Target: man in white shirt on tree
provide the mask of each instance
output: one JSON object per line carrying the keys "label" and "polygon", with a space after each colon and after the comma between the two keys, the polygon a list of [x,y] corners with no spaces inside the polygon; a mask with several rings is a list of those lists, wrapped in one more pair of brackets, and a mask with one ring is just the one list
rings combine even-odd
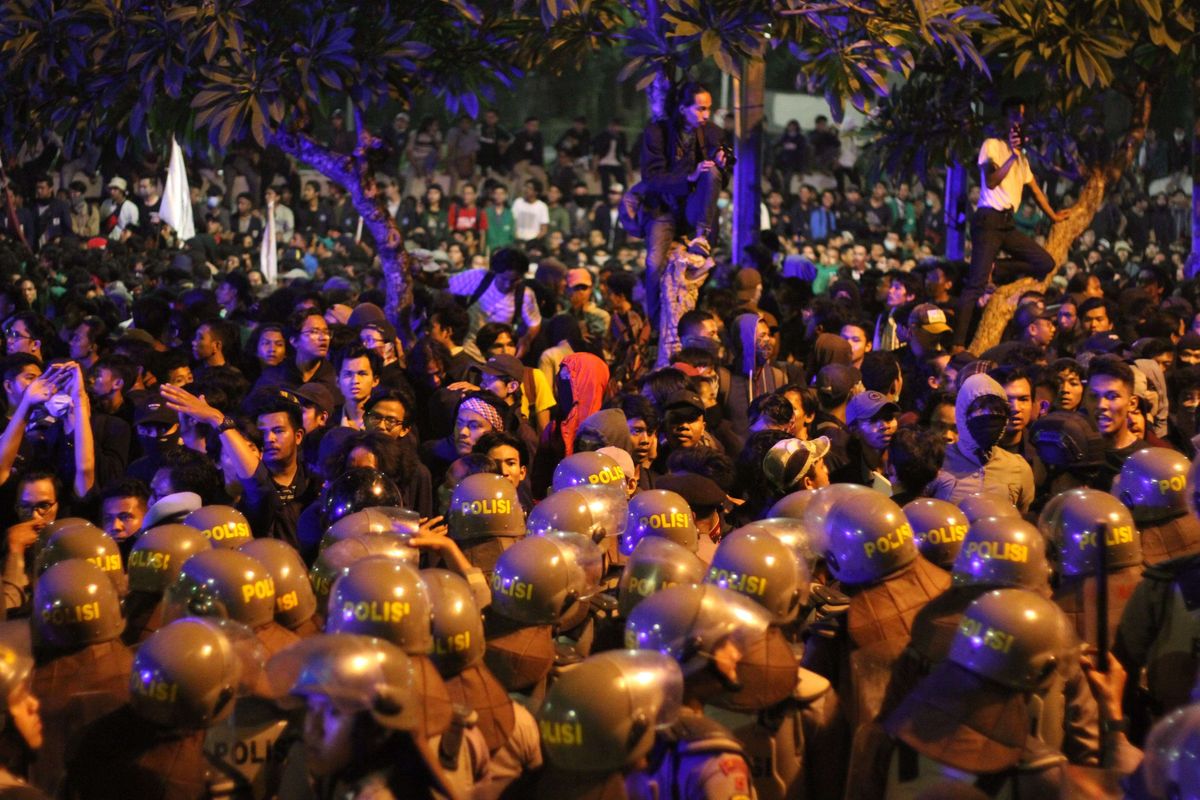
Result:
{"label": "man in white shirt on tree", "polygon": [[[1053,222],[1067,219],[1068,212],[1054,210],[1036,182],[1025,153],[1025,140],[1023,128],[1025,106],[1019,98],[1007,98],[1001,106],[1007,125],[1007,139],[989,138],[983,143],[978,159],[981,174],[979,202],[971,223],[972,253],[970,268],[962,289],[955,321],[954,348],[961,349],[965,344],[978,301],[989,282],[1003,284],[1027,276],[1042,278],[1054,268],[1054,260],[1039,244],[1016,229],[1013,218],[1015,210],[1020,207],[1024,187],[1029,186],[1038,205]],[[1003,249],[1009,258],[998,262],[997,256]],[[993,279],[993,268],[1002,268]]]}
{"label": "man in white shirt on tree", "polygon": [[515,238],[518,244],[524,245],[543,238],[548,233],[549,217],[547,204],[540,199],[541,185],[537,180],[531,179],[524,183],[522,197],[515,200],[512,206],[515,228]]}

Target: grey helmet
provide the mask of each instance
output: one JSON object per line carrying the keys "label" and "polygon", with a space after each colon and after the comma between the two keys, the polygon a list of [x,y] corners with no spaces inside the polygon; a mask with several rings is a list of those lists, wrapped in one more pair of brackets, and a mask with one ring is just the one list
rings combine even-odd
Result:
{"label": "grey helmet", "polygon": [[125,624],[117,591],[108,575],[95,565],[79,559],[71,559],[52,565],[39,577],[34,587],[31,618],[32,634],[35,647],[46,647],[57,650],[71,650],[116,639],[123,632]]}
{"label": "grey helmet", "polygon": [[988,489],[970,493],[960,501],[960,509],[972,525],[976,520],[986,517],[1007,517],[1020,518],[1020,513],[1006,493],[998,489]]}
{"label": "grey helmet", "polygon": [[443,677],[451,677],[482,661],[486,650],[483,621],[470,586],[463,577],[444,569],[424,569],[420,574],[428,592],[432,607],[433,648],[431,657]]}
{"label": "grey helmet", "polygon": [[779,500],[769,509],[767,516],[774,518],[786,518],[798,520],[802,520],[809,504],[816,495],[816,490],[799,490],[786,495]]}
{"label": "grey helmet", "polygon": [[912,529],[917,549],[925,559],[944,569],[950,569],[961,547],[969,527],[969,523],[964,512],[956,506],[946,501],[934,498],[917,498],[904,505],[903,511]]}
{"label": "grey helmet", "polygon": [[973,522],[952,569],[953,583],[960,586],[1018,587],[1043,592],[1048,586],[1050,569],[1045,550],[1045,540],[1035,526],[1019,518],[1005,517],[985,517]]}
{"label": "grey helmet", "polygon": [[825,546],[823,554],[831,574],[841,582],[851,585],[865,585],[878,582],[890,574],[912,563],[918,556],[911,528],[901,508],[894,502],[878,493],[869,497],[856,493],[845,494],[829,507],[825,521]]}
{"label": "grey helmet", "polygon": [[647,650],[606,652],[592,656],[563,673],[550,689],[537,715],[542,744],[551,765],[564,771],[599,773],[619,771],[636,765],[649,754],[654,744],[656,731],[674,723],[678,716],[683,694],[683,677],[677,662],[669,656]]}
{"label": "grey helmet", "polygon": [[396,507],[370,507],[347,515],[339,519],[329,527],[321,541],[322,549],[338,541],[357,536],[379,534],[389,534],[408,538],[419,534],[420,518],[418,512]]}
{"label": "grey helmet", "polygon": [[1127,458],[1112,486],[1111,493],[1129,508],[1135,521],[1140,524],[1162,521],[1182,515],[1188,511],[1188,478],[1191,466],[1185,457],[1176,450],[1159,447],[1150,447],[1135,452]]}
{"label": "grey helmet", "polygon": [[309,580],[316,598],[318,611],[325,608],[334,583],[354,562],[372,556],[386,556],[410,565],[415,568],[419,566],[420,552],[409,545],[407,539],[391,534],[379,533],[344,539],[331,545],[320,552],[309,571]]}
{"label": "grey helmet", "polygon": [[432,607],[426,587],[418,570],[399,561],[383,556],[373,556],[354,562],[335,583],[330,595],[325,630],[330,633],[348,633],[370,636],[391,642],[410,655],[429,654],[433,648]]}
{"label": "grey helmet", "polygon": [[234,620],[252,628],[259,628],[272,622],[275,614],[276,587],[274,579],[264,564],[246,553],[236,550],[215,548],[197,553],[185,562],[178,578],[164,593],[163,622],[169,622],[187,616],[213,617]]}
{"label": "grey helmet", "polygon": [[275,617],[277,622],[285,627],[293,630],[309,620],[317,610],[317,601],[302,558],[296,549],[280,539],[259,538],[245,543],[239,549],[260,561],[269,571],[275,582]]}
{"label": "grey helmet", "polygon": [[526,533],[536,534],[551,530],[571,531],[593,537],[602,531],[592,514],[589,496],[584,490],[573,488],[565,488],[552,493],[534,507],[526,518]]}
{"label": "grey helmet", "polygon": [[589,492],[589,502],[595,522],[602,527],[606,536],[619,536],[624,532],[626,523],[627,497],[625,491],[626,476],[618,461],[603,453],[592,451],[574,453],[561,461],[553,471],[552,486],[554,492],[567,488],[577,488]]}
{"label": "grey helmet", "polygon": [[756,602],[768,611],[774,624],[783,624],[793,621],[801,608],[808,603],[811,577],[807,565],[785,544],[771,533],[742,529],[736,530],[723,538],[714,555],[705,582],[732,590]]}
{"label": "grey helmet", "polygon": [[51,566],[66,560],[80,559],[100,568],[123,596],[129,585],[123,568],[121,555],[115,541],[98,528],[87,526],[73,525],[60,528],[48,537],[42,549],[38,554],[35,566],[35,574],[41,575]]}
{"label": "grey helmet", "polygon": [[1095,574],[1098,566],[1098,532],[1105,527],[1106,561],[1109,569],[1118,569],[1143,563],[1140,536],[1129,509],[1109,493],[1090,489],[1070,493],[1061,506],[1057,527],[1050,540],[1055,544],[1062,574],[1069,576]]}
{"label": "grey helmet", "polygon": [[500,537],[509,538],[519,538],[525,535],[525,518],[515,490],[510,481],[502,476],[490,473],[477,473],[462,479],[452,492],[447,518],[450,537],[459,542]]}
{"label": "grey helmet", "polygon": [[174,621],[157,630],[139,646],[135,654],[130,679],[130,707],[141,717],[165,728],[186,729],[206,728],[229,716],[238,697],[253,693],[260,684],[266,659],[265,650],[252,631],[236,622],[206,618],[189,617]]}
{"label": "grey helmet", "polygon": [[601,551],[593,541],[581,535],[551,532],[545,535],[531,536],[516,542],[499,556],[491,580],[493,610],[504,618],[528,625],[556,624],[579,602],[597,591],[602,565]]}
{"label": "grey helmet", "polygon": [[694,553],[670,539],[649,536],[639,543],[627,560],[618,583],[618,605],[621,618],[627,618],[640,601],[661,590],[672,586],[701,583],[709,567]]}
{"label": "grey helmet", "polygon": [[1044,688],[1056,671],[1065,661],[1076,644],[1069,620],[1051,600],[1036,593],[1021,589],[999,589],[988,592],[972,602],[963,615],[951,643],[948,655],[950,661],[978,675],[1016,690],[1035,691]]}
{"label": "grey helmet", "polygon": [[178,576],[185,561],[196,553],[212,549],[211,540],[193,527],[179,524],[163,524],[147,530],[137,536],[128,559],[128,578],[130,591],[161,595]]}
{"label": "grey helmet", "polygon": [[625,531],[621,538],[620,550],[625,556],[630,554],[645,537],[660,537],[670,539],[695,553],[698,548],[699,534],[691,507],[684,498],[675,492],[664,490],[648,490],[637,493],[629,502]]}
{"label": "grey helmet", "polygon": [[635,607],[625,624],[625,643],[627,648],[656,650],[679,661],[683,668],[685,676],[693,674],[706,665],[718,646],[731,636],[745,653],[748,641],[764,634],[770,625],[770,617],[766,609],[733,591],[709,584],[670,587],[654,594]]}
{"label": "grey helmet", "polygon": [[184,518],[183,523],[199,530],[212,541],[213,547],[235,549],[252,538],[252,530],[246,517],[235,507],[224,505],[211,505],[202,507],[191,512]]}

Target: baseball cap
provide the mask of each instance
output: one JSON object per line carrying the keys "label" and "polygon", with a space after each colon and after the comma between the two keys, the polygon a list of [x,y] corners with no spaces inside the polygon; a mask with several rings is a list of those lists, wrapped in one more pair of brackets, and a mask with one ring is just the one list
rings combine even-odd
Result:
{"label": "baseball cap", "polygon": [[673,392],[668,396],[664,405],[664,410],[669,410],[677,408],[691,408],[703,414],[705,408],[703,402],[699,395],[695,392],[685,389]]}
{"label": "baseball cap", "polygon": [[325,385],[315,382],[308,382],[295,389],[291,390],[291,394],[302,404],[314,406],[321,411],[329,414],[333,413],[335,402],[333,396]]}
{"label": "baseball cap", "polygon": [[1040,319],[1054,320],[1056,317],[1056,312],[1054,309],[1047,307],[1040,301],[1033,301],[1022,304],[1018,309],[1015,315],[1016,324],[1019,330],[1024,330],[1027,326]]}
{"label": "baseball cap", "polygon": [[510,380],[520,382],[524,380],[524,366],[515,356],[501,354],[492,356],[483,364],[478,367],[485,374],[504,377]]}
{"label": "baseball cap", "polygon": [[870,420],[889,410],[896,414],[900,413],[901,409],[899,405],[878,391],[871,390],[860,393],[851,399],[846,409],[846,417],[847,425],[852,425],[859,420]]}
{"label": "baseball cap", "polygon": [[830,440],[823,436],[807,441],[796,438],[783,440],[772,446],[764,458],[763,469],[767,478],[778,490],[786,492],[796,485],[808,472],[816,462],[827,454],[830,448]]}
{"label": "baseball cap", "polygon": [[861,372],[856,368],[848,365],[833,363],[822,367],[816,376],[815,387],[819,393],[830,399],[845,398],[861,381]]}
{"label": "baseball cap", "polygon": [[1097,333],[1087,338],[1079,349],[1081,352],[1114,353],[1120,351],[1123,346],[1123,342],[1120,336],[1114,332],[1108,330],[1107,332]]}
{"label": "baseball cap", "polygon": [[118,188],[123,191],[127,191],[128,187],[127,181],[123,177],[115,176],[107,183],[107,188]]}
{"label": "baseball cap", "polygon": [[727,496],[718,484],[704,476],[692,473],[675,473],[656,479],[654,488],[674,492],[679,495],[694,509],[709,509],[721,506],[727,501]]}
{"label": "baseball cap", "polygon": [[386,322],[386,316],[383,310],[376,304],[367,302],[356,305],[348,318],[346,323],[349,327],[360,329],[370,323],[379,323]]}
{"label": "baseball cap", "polygon": [[929,303],[924,303],[917,306],[912,310],[908,322],[910,330],[919,329],[927,333],[936,335],[949,332],[953,329],[947,323],[945,311],[936,305]]}
{"label": "baseball cap", "polygon": [[171,410],[160,398],[156,397],[137,408],[135,414],[135,425],[146,424],[156,424],[173,425],[179,422],[177,412]]}
{"label": "baseball cap", "polygon": [[593,280],[589,271],[582,268],[575,268],[568,270],[566,278],[568,288],[573,288],[577,286],[585,286],[589,287],[593,286]]}

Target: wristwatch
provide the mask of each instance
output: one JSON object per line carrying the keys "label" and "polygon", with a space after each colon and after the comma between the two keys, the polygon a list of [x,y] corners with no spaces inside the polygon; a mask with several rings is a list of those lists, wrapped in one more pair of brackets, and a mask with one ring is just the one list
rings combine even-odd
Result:
{"label": "wristwatch", "polygon": [[228,430],[235,428],[237,425],[236,421],[232,418],[228,416],[224,416],[217,428],[218,433],[222,433]]}
{"label": "wristwatch", "polygon": [[1100,729],[1102,734],[1121,732],[1122,733],[1127,732],[1128,727],[1127,720],[1123,718],[1119,720],[1102,720],[1100,724]]}

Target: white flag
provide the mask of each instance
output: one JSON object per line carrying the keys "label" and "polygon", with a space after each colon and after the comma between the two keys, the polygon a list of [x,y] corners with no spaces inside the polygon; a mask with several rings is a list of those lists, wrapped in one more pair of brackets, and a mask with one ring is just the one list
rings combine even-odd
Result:
{"label": "white flag", "polygon": [[196,234],[189,188],[182,150],[173,136],[171,154],[163,198],[159,210],[159,216],[162,222],[171,226],[176,231],[177,241],[181,244],[193,238]]}
{"label": "white flag", "polygon": [[267,205],[267,213],[260,253],[260,268],[263,274],[265,283],[269,285],[275,284],[277,273],[277,251],[274,203],[270,201]]}

